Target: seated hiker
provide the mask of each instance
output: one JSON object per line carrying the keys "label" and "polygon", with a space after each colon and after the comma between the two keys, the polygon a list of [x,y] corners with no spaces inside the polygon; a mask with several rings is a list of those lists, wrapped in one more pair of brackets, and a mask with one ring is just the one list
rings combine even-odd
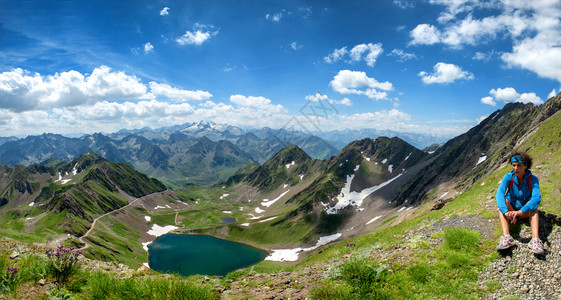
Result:
{"label": "seated hiker", "polygon": [[516,224],[521,219],[529,218],[532,233],[532,237],[529,246],[535,254],[544,254],[543,245],[539,237],[539,220],[538,207],[541,201],[541,197],[538,178],[531,173],[530,169],[532,165],[532,157],[526,153],[514,149],[511,154],[510,161],[513,170],[504,176],[496,194],[496,201],[500,211],[499,217],[503,233],[499,246],[495,249],[500,250],[508,249],[514,245],[514,240],[510,234],[509,229],[509,223]]}

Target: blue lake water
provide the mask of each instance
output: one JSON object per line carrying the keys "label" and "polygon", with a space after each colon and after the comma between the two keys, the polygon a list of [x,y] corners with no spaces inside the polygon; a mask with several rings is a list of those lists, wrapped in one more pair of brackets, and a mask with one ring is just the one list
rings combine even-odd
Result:
{"label": "blue lake water", "polygon": [[148,247],[148,256],[150,268],[162,273],[178,273],[185,276],[197,274],[206,275],[224,275],[237,269],[247,267],[255,264],[263,260],[269,254],[265,251],[243,244],[220,239],[209,236],[197,235],[165,234],[155,239]]}

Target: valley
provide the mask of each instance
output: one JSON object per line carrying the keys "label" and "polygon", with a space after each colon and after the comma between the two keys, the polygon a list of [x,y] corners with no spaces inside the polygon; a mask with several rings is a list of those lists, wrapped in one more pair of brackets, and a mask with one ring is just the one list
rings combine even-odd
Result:
{"label": "valley", "polygon": [[[559,148],[561,144],[561,96],[556,96],[541,106],[510,104],[493,114],[466,133],[448,141],[433,153],[420,150],[397,137],[367,138],[351,142],[335,155],[325,159],[313,158],[295,144],[281,149],[260,165],[253,161],[236,169],[228,178],[209,186],[192,183],[177,186],[149,177],[123,162],[112,162],[92,152],[85,153],[69,162],[50,160],[29,166],[0,167],[0,227],[4,237],[23,242],[43,244],[64,239],[66,244],[81,248],[88,259],[117,262],[136,269],[148,264],[147,247],[155,238],[168,232],[207,235],[247,244],[268,251],[267,259],[250,269],[265,272],[277,269],[299,270],[320,263],[329,266],[327,262],[348,255],[383,253],[384,260],[399,270],[405,270],[407,264],[422,265],[440,248],[444,231],[429,233],[430,228],[447,220],[479,215],[478,222],[493,227],[481,239],[478,247],[485,250],[484,260],[497,259],[490,250],[497,237],[498,225],[495,221],[494,194],[498,183],[509,167],[506,161],[510,149],[516,147],[531,153],[535,159],[535,173],[540,179],[543,202],[540,209],[554,217],[548,219],[558,226],[561,203],[561,191],[556,187],[561,175],[557,169],[561,164]],[[221,145],[201,137],[190,152]],[[386,251],[396,246],[400,254],[393,257]],[[415,249],[427,250],[415,254]]]}

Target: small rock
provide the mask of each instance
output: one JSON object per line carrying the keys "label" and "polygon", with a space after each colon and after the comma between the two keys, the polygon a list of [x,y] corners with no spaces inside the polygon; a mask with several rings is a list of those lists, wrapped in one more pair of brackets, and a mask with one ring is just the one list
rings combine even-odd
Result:
{"label": "small rock", "polygon": [[11,253],[9,257],[11,259],[15,259],[15,258],[19,257],[20,254],[17,252],[15,251]]}
{"label": "small rock", "polygon": [[521,288],[520,291],[522,294],[525,294],[529,292],[529,288],[526,286],[525,286]]}
{"label": "small rock", "polygon": [[38,282],[38,283],[40,286],[44,286],[46,284],[46,280],[44,279],[40,279]]}

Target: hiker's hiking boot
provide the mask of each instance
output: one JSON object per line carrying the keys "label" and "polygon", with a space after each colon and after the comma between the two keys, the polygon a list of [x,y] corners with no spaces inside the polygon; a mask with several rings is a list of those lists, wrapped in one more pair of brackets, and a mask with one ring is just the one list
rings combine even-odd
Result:
{"label": "hiker's hiking boot", "polygon": [[504,250],[510,248],[515,245],[514,240],[510,234],[501,236],[500,240],[500,244],[496,247],[496,250]]}
{"label": "hiker's hiking boot", "polygon": [[539,238],[532,238],[528,245],[535,254],[540,255],[544,254],[543,244]]}

